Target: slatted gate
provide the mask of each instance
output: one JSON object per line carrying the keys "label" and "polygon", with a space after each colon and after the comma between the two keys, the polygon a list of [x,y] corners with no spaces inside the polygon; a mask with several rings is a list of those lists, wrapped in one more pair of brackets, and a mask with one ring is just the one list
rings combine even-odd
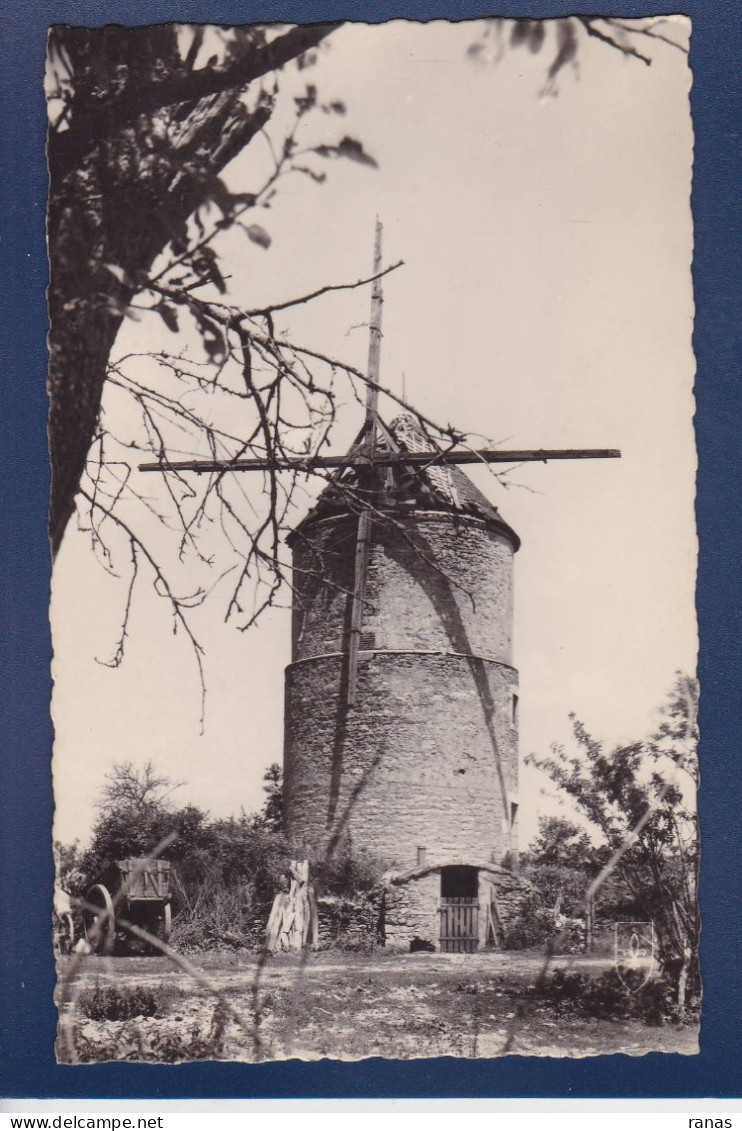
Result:
{"label": "slatted gate", "polygon": [[440,948],[443,953],[474,953],[478,946],[478,897],[460,896],[441,897],[441,917]]}

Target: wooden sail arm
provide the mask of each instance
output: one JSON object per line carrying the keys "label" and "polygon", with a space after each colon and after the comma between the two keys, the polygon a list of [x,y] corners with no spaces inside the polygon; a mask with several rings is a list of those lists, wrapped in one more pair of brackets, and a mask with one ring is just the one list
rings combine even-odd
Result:
{"label": "wooden sail arm", "polygon": [[260,457],[225,460],[162,461],[139,464],[139,470],[147,472],[192,471],[198,474],[237,471],[289,470],[310,473],[326,469],[353,466],[391,467],[400,464],[415,466],[431,466],[439,463],[475,465],[479,463],[488,464],[507,464],[564,460],[621,458],[621,452],[617,449],[602,448],[598,449],[534,449],[522,450],[486,449],[480,450],[454,449],[443,452],[390,452],[375,450],[373,454],[358,453],[349,459],[348,455],[303,457],[284,459],[271,459]]}

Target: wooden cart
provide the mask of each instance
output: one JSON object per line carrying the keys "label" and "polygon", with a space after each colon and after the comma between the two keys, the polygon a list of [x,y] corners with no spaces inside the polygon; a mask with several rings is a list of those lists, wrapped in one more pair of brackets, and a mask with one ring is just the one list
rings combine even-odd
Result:
{"label": "wooden cart", "polygon": [[[152,861],[145,858],[130,858],[115,863],[106,870],[101,881],[90,888],[85,898],[84,921],[85,933],[88,944],[94,953],[112,953],[116,950],[143,950],[142,941],[126,928],[121,921],[128,922],[164,942],[169,939],[171,928],[170,863],[162,860]],[[155,945],[149,944],[149,953],[159,953]]]}
{"label": "wooden cart", "polygon": [[53,939],[55,952],[60,955],[69,955],[74,947],[75,937],[74,921],[72,911],[72,903],[69,895],[59,884],[55,884],[53,902]]}

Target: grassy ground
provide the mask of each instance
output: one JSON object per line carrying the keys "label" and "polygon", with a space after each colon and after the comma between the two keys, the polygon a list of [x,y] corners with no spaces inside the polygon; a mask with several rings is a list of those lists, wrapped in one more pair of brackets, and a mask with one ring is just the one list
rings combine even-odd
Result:
{"label": "grassy ground", "polygon": [[[535,999],[532,990],[544,959],[536,953],[488,953],[476,955],[382,954],[369,956],[318,953],[305,960],[283,955],[264,961],[245,954],[209,954],[191,960],[201,979],[207,979],[212,989],[163,958],[85,958],[74,974],[69,959],[60,959],[60,1060],[152,1060],[169,1062],[194,1059],[267,1060],[287,1057],[353,1059],[374,1056],[401,1058],[444,1056],[491,1057],[507,1053],[544,1056],[587,1056],[608,1053],[639,1055],[653,1051],[693,1054],[698,1051],[698,1027],[690,1025],[651,1026],[636,1020],[598,1020],[582,1017],[557,1002]],[[595,978],[612,966],[606,958],[580,956],[553,960],[551,968],[576,970]],[[122,1016],[116,1020],[100,1019],[100,1012]]]}

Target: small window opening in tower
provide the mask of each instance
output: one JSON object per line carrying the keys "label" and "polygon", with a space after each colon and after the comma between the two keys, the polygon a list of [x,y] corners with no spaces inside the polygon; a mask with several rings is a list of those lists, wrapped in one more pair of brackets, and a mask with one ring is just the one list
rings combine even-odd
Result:
{"label": "small window opening in tower", "polygon": [[511,720],[512,726],[516,727],[518,724],[518,719],[519,697],[517,693],[513,692],[512,694],[511,707]]}

